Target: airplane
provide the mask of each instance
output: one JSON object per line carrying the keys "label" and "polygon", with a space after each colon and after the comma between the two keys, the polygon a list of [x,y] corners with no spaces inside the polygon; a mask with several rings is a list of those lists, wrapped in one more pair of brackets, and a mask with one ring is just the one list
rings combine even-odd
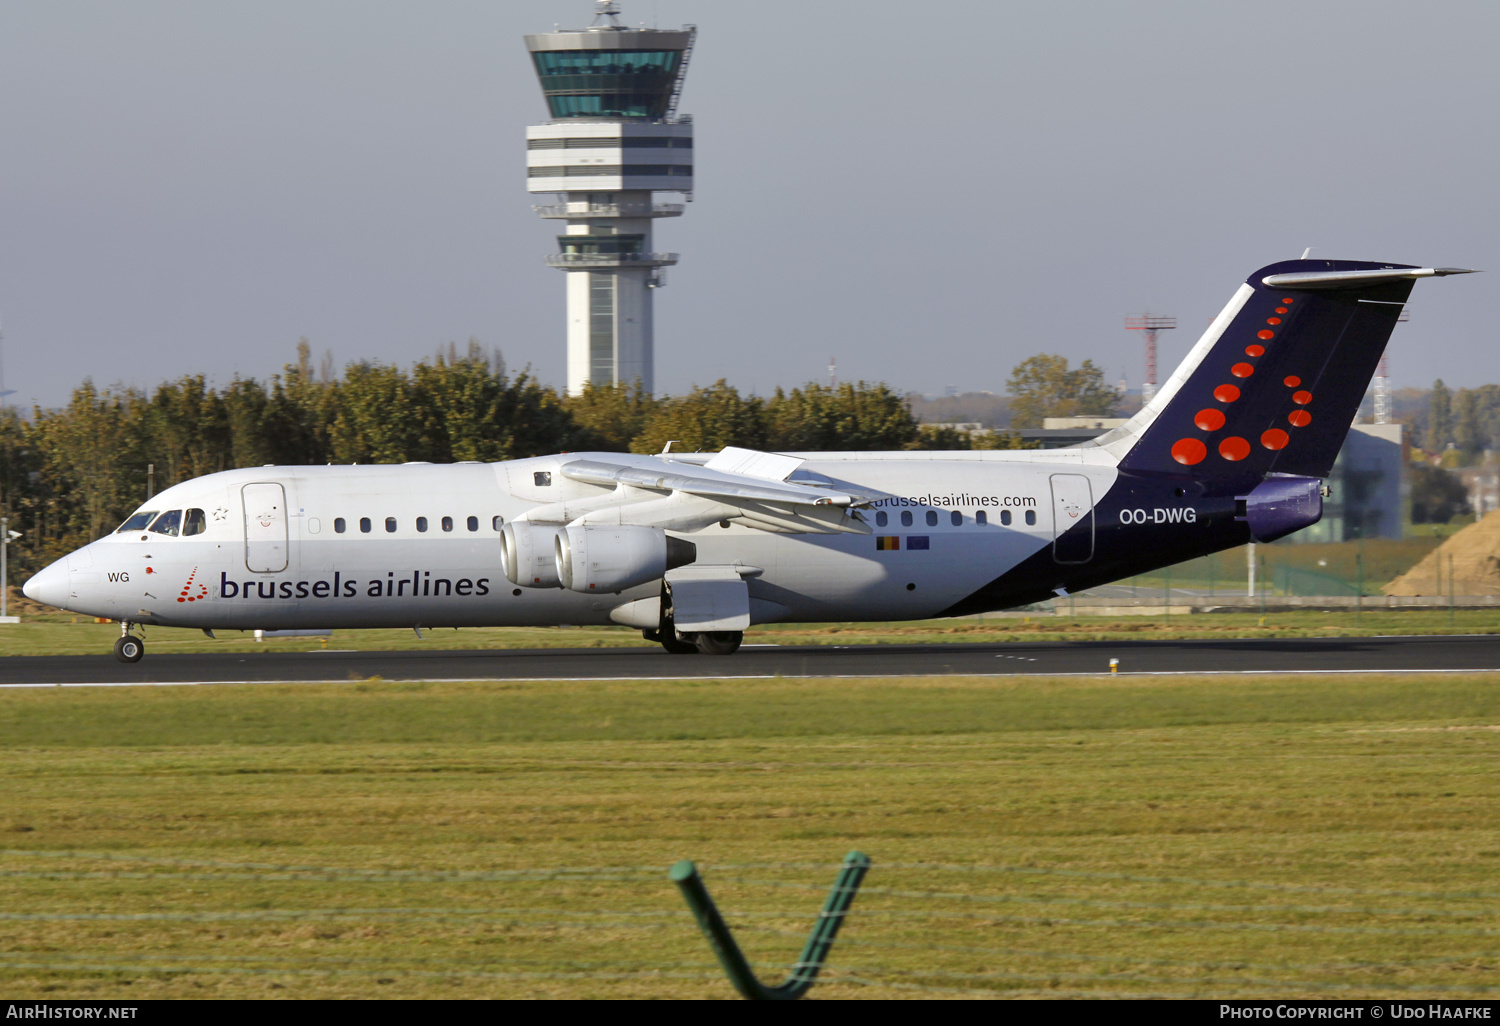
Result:
{"label": "airplane", "polygon": [[763,452],[731,447],[717,453],[572,453],[488,463],[250,468],[216,473],[173,486],[152,497],[114,532],[45,567],[23,586],[38,603],[121,622],[115,657],[132,664],[145,653],[137,628],[153,625],[213,630],[510,626],[627,624],[674,654],[729,655],[754,623],[884,621],[958,616],[1036,603],[1246,543],[1273,541],[1319,521],[1329,473],[1415,280],[1471,272],[1465,269],[1304,258],[1265,266],[1246,279],[1151,402],[1124,425],[1077,447],[1038,451]]}

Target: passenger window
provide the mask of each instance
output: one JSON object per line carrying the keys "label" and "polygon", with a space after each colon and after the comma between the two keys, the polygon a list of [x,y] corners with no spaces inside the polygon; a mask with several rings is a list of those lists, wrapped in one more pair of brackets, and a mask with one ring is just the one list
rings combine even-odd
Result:
{"label": "passenger window", "polygon": [[925,519],[928,526],[936,526],[938,523],[938,513],[934,510],[929,510],[926,514]]}
{"label": "passenger window", "polygon": [[445,532],[452,532],[454,528],[454,523],[453,518],[444,516],[442,519],[442,530]]}
{"label": "passenger window", "polygon": [[428,522],[426,517],[418,517],[416,520],[416,528],[419,533],[426,533],[428,529]]}
{"label": "passenger window", "polygon": [[1008,510],[1003,510],[1001,513],[1001,522],[1002,526],[1010,526],[1012,522],[1012,513]]}
{"label": "passenger window", "polygon": [[369,517],[360,518],[360,529],[362,533],[370,533],[372,529],[372,523]]}
{"label": "passenger window", "polygon": [[1034,526],[1037,521],[1037,516],[1035,510],[1027,510],[1025,514],[1025,521],[1028,526]]}
{"label": "passenger window", "polygon": [[492,527],[494,531],[499,532],[502,530],[504,522],[503,516],[494,516],[492,520]]}
{"label": "passenger window", "polygon": [[389,533],[395,533],[397,530],[397,519],[389,516],[385,521],[385,530]]}
{"label": "passenger window", "polygon": [[336,533],[343,534],[346,530],[346,522],[344,518],[336,518],[334,522],[334,528]]}
{"label": "passenger window", "polygon": [[479,529],[479,523],[478,518],[474,516],[467,517],[467,527],[470,532],[477,532]]}
{"label": "passenger window", "polygon": [[952,526],[957,527],[962,526],[963,518],[961,511],[956,510],[951,512],[950,519]]}
{"label": "passenger window", "polygon": [[978,525],[987,525],[988,521],[987,512],[983,510],[978,510],[975,515],[975,523]]}
{"label": "passenger window", "polygon": [[888,514],[884,511],[878,511],[876,514],[876,525],[879,527],[887,527],[889,520]]}
{"label": "passenger window", "polygon": [[538,487],[550,487],[552,483],[552,476],[550,472],[540,471],[534,473],[534,484]]}
{"label": "passenger window", "polygon": [[172,537],[178,536],[182,518],[182,511],[176,510],[163,513],[154,521],[150,529],[152,532]]}
{"label": "passenger window", "polygon": [[123,533],[145,529],[157,515],[157,511],[141,511],[134,514],[118,529],[116,533]]}
{"label": "passenger window", "polygon": [[901,522],[902,526],[910,527],[913,523],[913,517],[911,511],[903,511],[901,514]]}
{"label": "passenger window", "polygon": [[203,509],[187,509],[183,532],[183,536],[194,536],[206,532],[206,515]]}

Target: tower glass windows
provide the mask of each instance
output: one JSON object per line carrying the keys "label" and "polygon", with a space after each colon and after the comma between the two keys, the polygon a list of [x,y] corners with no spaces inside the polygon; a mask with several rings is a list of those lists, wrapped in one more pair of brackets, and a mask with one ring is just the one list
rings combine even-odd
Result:
{"label": "tower glass windows", "polygon": [[633,256],[640,253],[644,240],[644,235],[634,234],[609,234],[605,235],[566,235],[557,237],[563,254],[597,256]]}
{"label": "tower glass windows", "polygon": [[637,51],[608,49],[604,50],[573,50],[535,52],[533,56],[539,78],[553,118],[664,118],[670,105],[672,90],[683,57],[680,50]]}
{"label": "tower glass windows", "polygon": [[616,355],[615,350],[616,275],[609,273],[590,273],[589,278],[589,327],[590,381],[597,385],[615,384]]}

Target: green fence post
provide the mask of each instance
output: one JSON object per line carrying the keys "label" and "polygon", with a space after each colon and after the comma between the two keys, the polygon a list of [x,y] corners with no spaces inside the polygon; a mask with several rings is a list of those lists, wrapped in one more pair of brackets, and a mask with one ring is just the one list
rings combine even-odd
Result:
{"label": "green fence post", "polygon": [[670,870],[670,877],[677,884],[700,927],[734,987],[745,998],[751,1000],[796,1000],[805,994],[815,982],[871,862],[862,852],[852,851],[846,857],[826,903],[797,962],[782,985],[770,988],[760,982],[741,951],[691,861],[680,861]]}

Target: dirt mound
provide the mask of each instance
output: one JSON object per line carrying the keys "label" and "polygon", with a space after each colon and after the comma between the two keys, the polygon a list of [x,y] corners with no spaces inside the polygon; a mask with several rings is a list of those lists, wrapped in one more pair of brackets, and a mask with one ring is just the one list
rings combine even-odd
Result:
{"label": "dirt mound", "polygon": [[[1500,595],[1500,511],[1495,511],[1455,534],[1430,553],[1408,572],[1392,581],[1382,589],[1384,594],[1402,596],[1452,594],[1465,596]],[[1453,579],[1450,590],[1450,572]]]}

